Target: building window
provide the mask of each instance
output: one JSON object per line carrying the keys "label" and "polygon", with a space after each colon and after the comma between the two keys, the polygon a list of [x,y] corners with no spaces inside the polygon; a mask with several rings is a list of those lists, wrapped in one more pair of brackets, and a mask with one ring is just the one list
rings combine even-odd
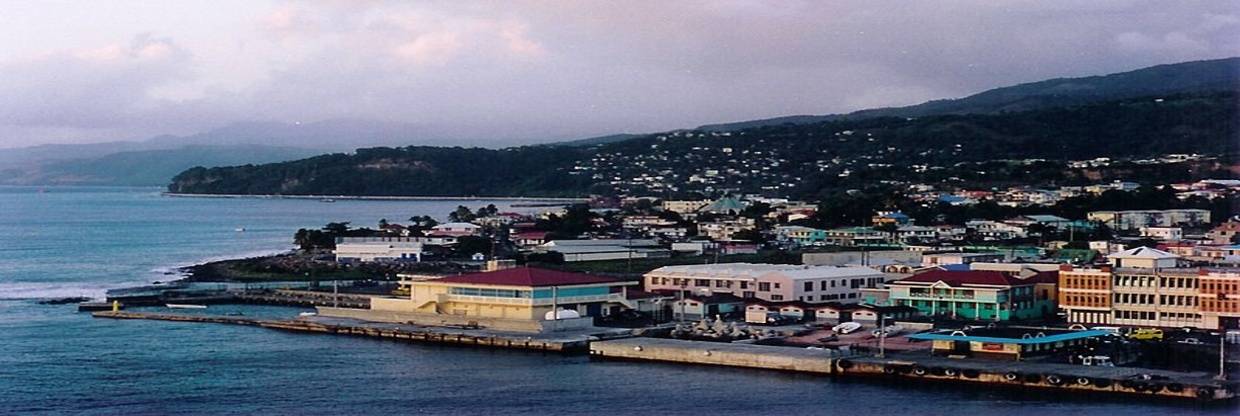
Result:
{"label": "building window", "polygon": [[820,281],[820,290],[822,290],[824,291],[828,289],[828,281],[827,281],[823,280],[825,281]]}
{"label": "building window", "polygon": [[808,282],[804,282],[803,287],[804,285],[804,291],[809,292],[813,291],[814,290],[814,286],[812,281],[806,281]]}
{"label": "building window", "polygon": [[700,287],[709,287],[710,285],[710,281],[706,279],[695,279],[695,286]]}
{"label": "building window", "polygon": [[771,290],[769,282],[759,282],[758,285],[758,291],[768,292]]}
{"label": "building window", "polygon": [[771,300],[776,301],[781,301],[783,300],[783,296],[781,295],[771,295]]}

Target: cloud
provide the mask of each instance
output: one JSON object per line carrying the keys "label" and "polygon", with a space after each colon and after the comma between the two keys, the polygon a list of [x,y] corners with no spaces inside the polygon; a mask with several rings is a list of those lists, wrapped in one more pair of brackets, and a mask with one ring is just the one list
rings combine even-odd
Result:
{"label": "cloud", "polygon": [[[112,42],[70,37],[70,46],[19,58],[0,58],[0,146],[28,142],[191,131],[241,120],[311,121],[342,118],[364,118],[436,126],[437,138],[454,138],[470,144],[502,145],[620,132],[657,131],[708,123],[793,114],[823,114],[961,96],[994,87],[1055,77],[1101,74],[1178,61],[1240,55],[1240,19],[1226,2],[1149,3],[1133,1],[895,2],[873,1],[678,1],[574,2],[516,1],[481,3],[431,0],[424,2],[354,1],[279,2],[258,13],[231,15],[189,9],[207,21],[199,32],[171,28],[147,36],[117,31]],[[52,38],[55,25],[48,21],[45,37]]]}

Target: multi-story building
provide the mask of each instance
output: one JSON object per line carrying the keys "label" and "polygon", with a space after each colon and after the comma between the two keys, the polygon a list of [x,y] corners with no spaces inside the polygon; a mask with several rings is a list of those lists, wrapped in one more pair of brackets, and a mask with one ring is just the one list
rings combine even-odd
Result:
{"label": "multi-story building", "polygon": [[1133,230],[1148,226],[1159,226],[1198,225],[1210,223],[1210,211],[1202,209],[1169,209],[1167,210],[1138,210],[1116,211],[1094,211],[1087,214],[1087,220],[1101,222],[1116,230]]}
{"label": "multi-story building", "polygon": [[1045,318],[1055,312],[1057,271],[1041,272],[1026,270],[1020,272],[988,271],[957,271],[933,270],[888,283],[888,303],[898,306],[911,306],[924,315],[988,321],[1004,321],[1016,319],[1034,319]]}
{"label": "multi-story building", "polygon": [[1069,322],[1088,324],[1108,324],[1132,326],[1221,328],[1240,327],[1240,271],[1232,270],[1189,268],[1178,267],[1179,256],[1163,251],[1145,247],[1139,247],[1109,256],[1110,265],[1097,268],[1074,268],[1066,265],[1061,268],[1059,292],[1060,306]]}
{"label": "multi-story building", "polygon": [[1092,324],[1111,324],[1112,296],[1112,279],[1111,268],[1107,266],[1100,268],[1075,268],[1070,265],[1064,265],[1059,269],[1058,302],[1059,307],[1069,322]]}
{"label": "multi-story building", "polygon": [[800,265],[726,263],[719,264],[665,266],[645,274],[645,291],[686,291],[700,295],[725,293],[747,298],[777,302],[786,301],[801,301],[809,303],[836,302],[855,303],[859,300],[859,288],[875,287],[884,282],[885,277],[881,272],[865,267],[808,266]]}
{"label": "multi-story building", "polygon": [[850,247],[855,246],[885,243],[887,239],[886,233],[874,229],[869,227],[848,227],[846,228],[838,228],[826,230],[826,244]]}
{"label": "multi-story building", "polygon": [[709,200],[667,200],[662,202],[662,210],[674,212],[681,215],[694,214],[699,210],[713,202]]}
{"label": "multi-story building", "polygon": [[753,230],[757,226],[754,220],[747,218],[736,218],[738,219],[722,220],[711,222],[702,222],[697,224],[699,235],[705,236],[713,240],[728,240],[732,239],[734,234],[742,231]]}

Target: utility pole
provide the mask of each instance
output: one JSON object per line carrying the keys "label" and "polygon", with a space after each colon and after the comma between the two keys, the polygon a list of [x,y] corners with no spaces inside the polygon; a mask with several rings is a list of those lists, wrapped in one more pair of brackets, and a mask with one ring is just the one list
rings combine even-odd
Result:
{"label": "utility pole", "polygon": [[1225,330],[1220,331],[1219,342],[1219,372],[1216,377],[1217,380],[1224,381],[1226,380],[1226,371],[1225,367],[1226,363],[1225,358],[1225,342],[1226,334]]}
{"label": "utility pole", "polygon": [[885,340],[886,336],[885,325],[885,317],[883,313],[879,311],[879,329],[880,333],[879,338],[879,349],[878,358],[885,358]]}

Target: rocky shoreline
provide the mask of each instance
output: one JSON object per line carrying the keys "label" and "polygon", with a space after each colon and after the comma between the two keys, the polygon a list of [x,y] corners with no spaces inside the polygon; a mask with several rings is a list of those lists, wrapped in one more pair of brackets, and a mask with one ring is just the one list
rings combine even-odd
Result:
{"label": "rocky shoreline", "polygon": [[184,267],[178,270],[186,276],[180,281],[191,282],[258,282],[324,280],[395,280],[398,273],[452,274],[474,271],[476,267],[450,262],[430,262],[412,263],[400,262],[347,265],[335,263],[330,251],[319,250],[310,252],[296,251],[274,255],[215,261]]}

